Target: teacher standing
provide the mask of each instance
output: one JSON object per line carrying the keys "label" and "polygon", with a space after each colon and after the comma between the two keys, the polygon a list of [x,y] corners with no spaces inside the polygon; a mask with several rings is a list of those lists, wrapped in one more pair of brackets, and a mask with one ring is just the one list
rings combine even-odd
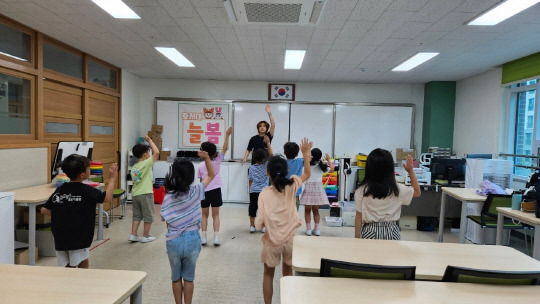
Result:
{"label": "teacher standing", "polygon": [[250,140],[242,162],[242,166],[247,160],[247,158],[251,152],[257,149],[267,149],[266,145],[264,142],[264,136],[268,136],[271,142],[274,136],[275,124],[271,110],[270,104],[267,104],[265,109],[269,117],[270,123],[266,121],[261,121],[257,124],[257,128],[258,134],[250,138]]}

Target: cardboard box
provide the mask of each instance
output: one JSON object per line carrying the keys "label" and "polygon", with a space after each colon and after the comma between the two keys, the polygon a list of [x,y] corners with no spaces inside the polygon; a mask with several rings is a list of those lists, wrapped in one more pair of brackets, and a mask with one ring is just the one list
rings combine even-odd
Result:
{"label": "cardboard box", "polygon": [[[36,224],[38,225],[42,225],[51,223],[51,217],[48,215],[41,214],[40,212],[36,211]],[[29,213],[27,210],[24,214],[24,218],[23,220],[24,224],[29,224]]]}
{"label": "cardboard box", "polygon": [[416,154],[414,149],[409,149],[397,148],[396,151],[396,161],[402,160],[406,160],[407,155],[410,155],[414,158],[412,159],[416,159]]}
{"label": "cardboard box", "polygon": [[159,156],[159,160],[163,161],[167,161],[169,156],[170,156],[171,151],[170,153],[170,151],[161,151]]}
{"label": "cardboard box", "polygon": [[[28,265],[29,263],[29,248],[24,248],[20,249],[16,249],[15,252],[15,264],[22,265]],[[35,250],[35,260],[37,263],[38,259],[38,247],[36,247]]]}
{"label": "cardboard box", "polygon": [[152,129],[151,130],[156,133],[161,134],[163,131],[163,126],[161,125],[157,125],[153,124],[152,127]]}

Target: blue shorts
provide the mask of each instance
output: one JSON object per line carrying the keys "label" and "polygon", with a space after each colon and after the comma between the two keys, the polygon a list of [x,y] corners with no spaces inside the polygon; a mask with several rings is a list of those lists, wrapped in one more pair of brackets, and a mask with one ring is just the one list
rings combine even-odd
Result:
{"label": "blue shorts", "polygon": [[196,263],[201,250],[201,239],[198,230],[193,230],[182,233],[178,238],[166,241],[166,247],[171,269],[171,280],[175,282],[181,279],[192,282],[194,280]]}

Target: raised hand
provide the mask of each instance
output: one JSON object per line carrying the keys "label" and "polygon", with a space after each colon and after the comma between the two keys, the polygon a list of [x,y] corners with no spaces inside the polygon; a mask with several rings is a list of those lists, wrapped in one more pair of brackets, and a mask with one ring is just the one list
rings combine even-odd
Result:
{"label": "raised hand", "polygon": [[413,159],[411,155],[407,155],[406,160],[406,162],[403,166],[407,172],[413,171]]}
{"label": "raised hand", "polygon": [[271,113],[271,108],[269,104],[267,104],[265,108],[265,109],[267,113]]}
{"label": "raised hand", "polygon": [[232,126],[228,128],[226,132],[226,135],[231,135],[233,130],[233,127]]}
{"label": "raised hand", "polygon": [[116,178],[118,171],[118,167],[117,163],[113,163],[109,168],[109,178]]}
{"label": "raised hand", "polygon": [[204,159],[205,159],[209,158],[209,156],[207,152],[205,151],[198,151],[198,157]]}
{"label": "raised hand", "polygon": [[301,141],[300,149],[304,155],[306,152],[311,152],[312,147],[313,143],[308,140],[307,138],[303,138]]}

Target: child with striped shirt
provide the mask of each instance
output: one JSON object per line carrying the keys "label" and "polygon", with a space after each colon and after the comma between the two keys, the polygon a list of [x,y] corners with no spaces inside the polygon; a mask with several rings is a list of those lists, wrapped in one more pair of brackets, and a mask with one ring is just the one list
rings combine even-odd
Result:
{"label": "child with striped shirt", "polygon": [[202,217],[200,201],[204,199],[205,189],[215,176],[213,165],[207,152],[199,151],[198,156],[204,160],[208,175],[202,179],[200,184],[192,185],[195,175],[195,169],[191,161],[183,158],[176,159],[172,165],[170,173],[166,175],[165,185],[167,192],[161,210],[161,216],[167,223],[168,231],[166,235],[166,247],[171,269],[172,289],[176,304],[182,303],[182,295],[185,303],[191,303],[194,289],[195,266],[201,249],[201,239],[199,232]]}
{"label": "child with striped shirt", "polygon": [[[253,163],[248,170],[248,174],[250,198],[249,207],[248,211],[250,220],[250,233],[254,233],[256,231],[255,226],[255,220],[257,213],[259,195],[263,188],[267,187],[269,183],[269,178],[267,174],[267,160],[269,156],[272,156],[273,152],[271,146],[269,136],[264,136],[264,142],[268,149],[256,149],[253,153],[252,159]],[[261,232],[265,233],[265,229],[263,226]]]}

